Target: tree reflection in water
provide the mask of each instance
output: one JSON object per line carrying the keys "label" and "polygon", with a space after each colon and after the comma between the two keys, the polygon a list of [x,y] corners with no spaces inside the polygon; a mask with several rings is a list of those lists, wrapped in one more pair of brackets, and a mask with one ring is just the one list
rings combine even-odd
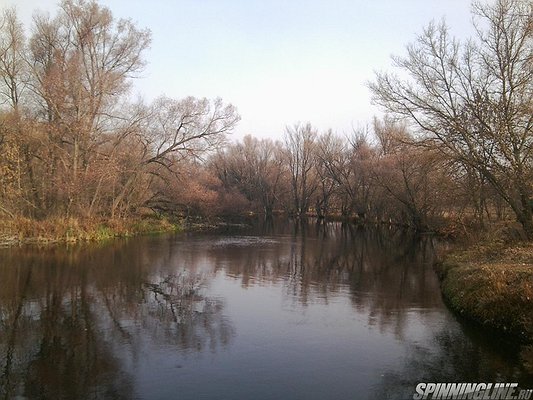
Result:
{"label": "tree reflection in water", "polygon": [[71,399],[86,398],[133,398],[134,382],[121,357],[120,348],[127,346],[132,360],[138,360],[142,338],[147,337],[159,345],[172,346],[177,351],[199,351],[207,347],[213,351],[229,343],[233,334],[232,324],[223,316],[223,301],[202,295],[202,286],[208,277],[204,274],[182,271],[164,276],[153,269],[154,265],[165,265],[169,258],[165,254],[155,257],[150,254],[150,239],[139,241],[134,248],[121,241],[97,248],[48,249],[40,250],[27,248],[4,250],[0,264],[0,359],[2,363],[0,375],[0,399],[10,399],[14,397]]}
{"label": "tree reflection in water", "polygon": [[501,338],[480,334],[479,330],[472,330],[467,325],[465,331],[458,330],[455,325],[442,327],[427,345],[411,344],[408,348],[404,359],[401,368],[385,371],[380,382],[376,387],[372,399],[399,399],[412,398],[417,382],[469,382],[473,383],[486,382],[517,382],[524,388],[529,388],[533,386],[533,380],[520,364],[517,359],[517,352],[501,352],[502,346],[508,349],[514,347]]}
{"label": "tree reflection in water", "polygon": [[152,336],[157,337],[160,331],[163,337],[159,340],[177,345],[181,350],[192,350],[202,351],[207,347],[213,352],[220,346],[228,345],[234,333],[232,325],[223,315],[223,300],[215,298],[210,298],[200,294],[201,287],[206,278],[201,275],[192,275],[187,271],[183,270],[179,275],[170,275],[157,283],[144,283],[144,301],[141,308],[141,319],[145,325],[152,328]]}
{"label": "tree reflection in water", "polygon": [[[408,348],[405,360],[400,361],[400,372],[396,371],[397,365],[384,373],[383,383],[376,389],[377,398],[400,398],[398,389],[402,389],[412,396],[413,380],[434,382],[437,377],[442,381],[455,381],[463,379],[491,381],[499,377],[507,380],[532,376],[528,370],[531,347],[522,348],[522,363],[517,359],[521,346],[495,339],[465,321],[458,321],[451,315],[443,312],[444,307],[438,280],[433,268],[435,260],[435,246],[443,246],[430,236],[419,236],[402,230],[385,228],[365,229],[348,224],[315,224],[304,220],[285,225],[272,243],[262,241],[260,251],[248,251],[240,246],[228,245],[223,253],[217,249],[210,254],[214,265],[219,265],[230,276],[241,281],[244,287],[282,282],[286,297],[297,307],[308,307],[315,303],[327,304],[334,297],[348,295],[357,313],[368,317],[367,324],[381,333],[391,333]],[[420,343],[417,337],[411,337],[421,326],[434,331],[429,342]]]}
{"label": "tree reflection in water", "polygon": [[[242,241],[226,241],[216,246],[207,246],[209,260],[216,269],[222,270],[229,276],[240,280],[243,287],[282,282],[287,301],[294,302],[295,307],[305,307],[315,303],[328,303],[332,297],[349,295],[356,312],[368,316],[368,324],[382,331],[392,329],[400,338],[404,334],[407,317],[414,307],[428,309],[442,307],[439,283],[432,268],[434,260],[434,240],[431,236],[419,237],[411,233],[397,229],[363,229],[352,224],[330,223],[326,224],[303,220],[278,226],[278,235],[263,237],[262,227],[258,228],[258,242],[253,242],[250,235],[241,237]],[[208,237],[205,242],[211,242],[214,238]]]}
{"label": "tree reflection in water", "polygon": [[[255,390],[254,379],[261,378],[281,394],[286,390],[317,390],[332,382],[337,382],[341,394],[352,389],[350,378],[365,368],[366,376],[357,382],[374,390],[359,397],[398,398],[399,392],[411,394],[417,381],[521,379],[527,376],[517,360],[519,349],[486,340],[484,332],[457,321],[443,305],[438,281],[432,267],[436,242],[430,237],[422,237],[390,228],[362,229],[350,224],[282,220],[236,232],[135,238],[114,241],[106,245],[47,249],[12,249],[0,251],[0,397],[57,398],[126,398],[148,396],[161,379],[162,394],[181,389],[192,397],[201,388],[206,393],[214,393],[230,384],[236,395],[242,383],[243,399]],[[298,369],[301,386],[292,381],[282,386],[288,374]],[[192,357],[188,355],[217,352],[217,358]],[[318,378],[315,367],[329,361]],[[183,362],[189,364],[177,374],[175,368]],[[235,340],[237,328],[247,333]],[[393,349],[394,355],[384,354],[382,348]],[[280,332],[262,332],[272,327]],[[290,361],[286,353],[293,351]],[[341,372],[346,379],[339,382]],[[310,388],[320,381],[322,386]]]}

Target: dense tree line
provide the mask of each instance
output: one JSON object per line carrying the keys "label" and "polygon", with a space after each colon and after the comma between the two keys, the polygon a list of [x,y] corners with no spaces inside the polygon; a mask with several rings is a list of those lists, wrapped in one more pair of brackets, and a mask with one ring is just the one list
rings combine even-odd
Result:
{"label": "dense tree line", "polygon": [[461,202],[458,185],[450,178],[453,166],[447,163],[437,152],[424,150],[410,144],[412,139],[405,127],[386,120],[375,120],[373,130],[380,140],[371,141],[367,132],[356,132],[349,136],[340,136],[329,131],[321,134],[309,124],[299,124],[287,129],[283,143],[265,139],[261,140],[248,136],[241,142],[228,146],[211,159],[208,166],[229,191],[237,191],[245,196],[255,210],[270,215],[275,209],[296,216],[312,214],[320,218],[335,217],[371,222],[391,222],[411,225],[420,229],[425,229],[440,221],[454,208],[457,213],[465,213],[468,201]]}
{"label": "dense tree line", "polygon": [[320,218],[335,217],[362,221],[400,223],[424,230],[459,221],[482,224],[513,215],[529,238],[533,238],[532,199],[533,59],[533,14],[531,2],[524,0],[501,0],[473,4],[477,36],[463,43],[452,37],[445,23],[430,23],[408,48],[406,56],[392,59],[401,74],[379,73],[369,85],[375,103],[382,106],[387,116],[374,120],[370,127],[346,134],[318,131],[309,122],[288,126],[281,141],[248,136],[237,142],[226,139],[240,119],[234,107],[219,100],[159,98],[149,104],[131,100],[129,88],[145,64],[143,55],[150,42],[150,32],[136,27],[131,21],[114,19],[110,11],[93,1],[63,0],[55,17],[36,15],[28,38],[13,9],[3,11],[0,27],[0,94],[3,105],[0,120],[0,218],[61,216],[87,218],[127,217],[145,212],[168,213],[183,217],[224,215],[254,212],[269,215],[280,211],[297,217],[312,214]]}
{"label": "dense tree line", "polygon": [[219,100],[196,99],[191,97],[179,100],[161,97],[150,104],[140,101],[131,101],[128,89],[145,64],[143,55],[150,43],[150,32],[136,27],[130,20],[115,20],[110,11],[96,2],[79,0],[63,0],[55,17],[39,14],[34,15],[31,36],[27,38],[14,10],[9,8],[3,12],[0,23],[0,93],[3,109],[0,120],[0,211],[3,217],[28,216],[34,218],[53,216],[93,217],[97,216],[114,217],[130,215],[151,202],[158,194],[158,188],[178,172],[177,163],[200,157],[222,145],[225,133],[231,131],[239,119],[235,109]]}

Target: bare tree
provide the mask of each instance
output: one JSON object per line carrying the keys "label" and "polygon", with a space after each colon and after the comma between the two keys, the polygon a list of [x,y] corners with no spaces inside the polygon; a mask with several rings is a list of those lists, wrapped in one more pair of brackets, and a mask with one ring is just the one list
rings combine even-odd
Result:
{"label": "bare tree", "polygon": [[27,57],[32,76],[31,85],[36,105],[40,106],[40,114],[49,125],[49,138],[55,148],[56,168],[63,171],[64,182],[61,186],[66,187],[68,195],[67,214],[73,205],[83,209],[82,199],[91,168],[106,130],[106,118],[112,111],[113,106],[127,90],[130,78],[134,77],[145,66],[141,55],[150,43],[150,31],[138,29],[130,20],[115,20],[109,10],[94,1],[63,0],[57,17],[35,16],[33,33],[30,43],[30,53]]}
{"label": "bare tree", "polygon": [[[375,151],[368,141],[364,131],[354,131],[352,135],[344,138],[328,133],[322,136],[318,142],[318,168],[322,184],[328,184],[328,180],[335,182],[335,186],[329,186],[329,190],[339,198],[341,215],[346,218],[350,217],[354,212],[360,218],[365,218],[370,210],[372,201],[371,190],[371,167]],[[322,177],[328,177],[325,181]]]}
{"label": "bare tree", "polygon": [[436,147],[448,157],[478,171],[513,210],[529,239],[533,239],[533,223],[530,203],[531,193],[533,134],[533,69],[531,65],[533,54],[533,37],[531,33],[533,6],[528,0],[495,0],[492,4],[474,3],[473,10],[476,19],[476,37],[464,44],[452,38],[446,25],[431,23],[417,39],[416,43],[408,45],[406,57],[394,57],[395,66],[408,74],[408,79],[386,73],[378,73],[375,81],[369,84],[373,97],[373,101],[394,114],[405,117],[418,126],[425,136],[426,144]]}
{"label": "bare tree", "polygon": [[433,149],[429,150],[413,144],[413,140],[406,129],[400,125],[393,124],[390,120],[381,123],[376,120],[374,126],[376,135],[385,146],[381,151],[380,157],[374,165],[373,172],[373,184],[383,189],[388,205],[387,216],[391,219],[410,226],[420,231],[428,230],[432,225],[432,219],[444,210],[444,203],[447,210],[452,209],[453,205],[445,202],[450,187],[445,160],[437,150]]}
{"label": "bare tree", "polygon": [[0,105],[7,105],[5,114],[1,115],[0,130],[0,152],[1,156],[0,165],[0,213],[13,217],[17,210],[16,199],[25,198],[26,194],[23,189],[23,177],[27,171],[26,165],[28,150],[22,143],[23,122],[19,109],[21,101],[21,97],[27,82],[27,73],[24,62],[25,38],[22,25],[17,16],[14,8],[4,9],[0,16]]}
{"label": "bare tree", "polygon": [[242,141],[226,147],[225,151],[218,154],[211,161],[214,168],[219,178],[228,188],[237,190],[245,196],[249,201],[256,202],[266,216],[271,216],[283,190],[283,178],[286,170],[280,143],[267,139],[260,140],[247,135]]}
{"label": "bare tree", "polygon": [[3,101],[7,101],[13,110],[18,110],[21,96],[27,82],[27,72],[25,66],[24,58],[26,42],[22,25],[18,19],[14,7],[3,11],[0,21],[0,97],[3,97]]}
{"label": "bare tree", "polygon": [[140,179],[145,180],[147,174],[160,179],[169,175],[159,173],[160,169],[173,173],[177,172],[176,165],[183,159],[198,159],[204,157],[209,153],[218,150],[225,142],[226,134],[231,133],[240,118],[235,108],[231,105],[223,103],[221,99],[212,100],[189,97],[182,100],[177,100],[166,97],[160,97],[154,101],[152,105],[146,109],[143,117],[139,118],[137,126],[132,130],[126,142],[133,146],[130,150],[136,151],[136,156],[126,172],[125,180],[112,204],[111,215],[115,216],[118,208],[128,209],[127,202],[128,196],[136,190],[136,185]]}
{"label": "bare tree", "polygon": [[333,207],[332,200],[339,190],[340,184],[338,174],[338,168],[344,157],[343,151],[344,145],[341,139],[330,130],[324,134],[320,135],[317,141],[316,154],[316,169],[319,180],[319,185],[315,208],[318,218],[324,218],[331,212]]}
{"label": "bare tree", "polygon": [[188,97],[182,100],[177,100],[166,97],[160,97],[152,104],[147,121],[145,140],[148,149],[152,151],[151,155],[143,162],[167,165],[171,162],[170,155],[178,153],[194,157],[200,157],[208,152],[217,150],[225,144],[226,134],[231,132],[240,119],[236,109],[231,104],[224,104],[220,98],[211,101],[205,98],[199,99],[192,97]]}
{"label": "bare tree", "polygon": [[348,137],[347,158],[349,161],[348,168],[351,172],[352,178],[347,182],[347,192],[350,198],[350,211],[354,211],[359,218],[363,219],[367,217],[372,208],[372,184],[371,180],[372,174],[372,166],[375,155],[375,150],[369,141],[366,130],[353,131],[352,137]]}
{"label": "bare tree", "polygon": [[298,123],[292,127],[287,127],[285,134],[285,156],[290,176],[293,202],[292,211],[296,216],[304,215],[308,210],[311,204],[313,196],[318,186],[318,182],[315,167],[315,152],[317,133],[310,123],[303,125]]}
{"label": "bare tree", "polygon": [[[181,171],[181,178],[194,169],[191,162],[217,150],[225,144],[226,133],[230,133],[240,118],[234,107],[217,99],[213,101],[191,97],[180,100],[161,97],[148,106],[143,101],[131,102],[128,95],[132,79],[138,76],[145,64],[143,55],[150,43],[150,31],[139,28],[129,20],[114,19],[109,9],[92,0],[61,0],[56,16],[41,14],[34,15],[31,38],[27,41],[14,10],[8,9],[0,15],[0,101],[9,105],[9,110],[0,115],[0,212],[4,215],[20,214],[33,217],[68,216],[88,218],[126,216],[149,202],[164,184],[171,188]],[[220,184],[206,174],[200,180],[198,194]]]}

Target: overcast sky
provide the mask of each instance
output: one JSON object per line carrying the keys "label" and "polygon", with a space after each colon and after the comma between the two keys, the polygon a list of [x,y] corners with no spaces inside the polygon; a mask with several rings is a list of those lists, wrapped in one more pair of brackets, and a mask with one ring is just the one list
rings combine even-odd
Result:
{"label": "overcast sky", "polygon": [[[148,27],[152,32],[152,46],[145,56],[148,62],[143,78],[136,82],[134,90],[149,100],[163,94],[178,98],[190,95],[201,97],[220,97],[236,106],[243,117],[235,136],[240,137],[248,133],[256,136],[280,138],[286,126],[299,121],[310,122],[322,131],[331,128],[339,134],[370,123],[373,115],[381,115],[379,110],[370,104],[370,94],[364,83],[373,79],[373,71],[391,69],[390,54],[404,54],[404,48],[429,21],[445,18],[453,33],[460,37],[471,35],[470,0],[186,0],[101,0],[100,4],[109,7],[115,16],[131,18],[140,27]],[[23,22],[28,26],[34,9],[46,10],[54,14],[58,2],[54,0],[0,0],[0,5],[15,5]]]}

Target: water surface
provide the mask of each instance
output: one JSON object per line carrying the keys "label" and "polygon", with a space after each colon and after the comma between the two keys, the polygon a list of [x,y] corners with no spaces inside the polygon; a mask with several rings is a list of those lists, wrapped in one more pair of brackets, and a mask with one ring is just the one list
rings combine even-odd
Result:
{"label": "water surface", "polygon": [[415,238],[399,231],[358,229],[340,224],[293,223],[289,221],[216,234],[180,234],[117,240],[104,244],[40,249],[28,247],[0,250],[0,398],[55,399],[390,399],[411,398],[417,382],[518,382],[524,387],[533,387],[533,378],[522,367],[520,346],[458,319],[445,308],[433,268],[435,241],[431,237]]}

